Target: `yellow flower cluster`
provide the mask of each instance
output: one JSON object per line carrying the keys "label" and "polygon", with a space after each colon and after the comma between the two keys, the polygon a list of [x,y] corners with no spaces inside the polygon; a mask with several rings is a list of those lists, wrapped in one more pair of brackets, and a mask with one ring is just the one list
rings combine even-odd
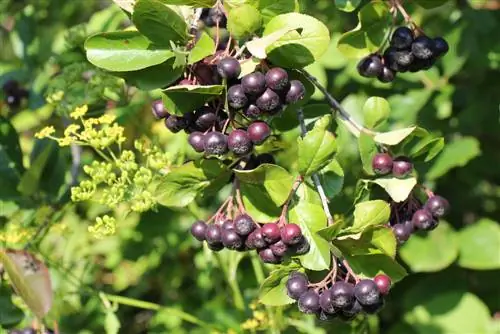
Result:
{"label": "yellow flower cluster", "polygon": [[257,305],[256,303],[252,303],[251,302],[250,307],[252,310],[252,317],[241,324],[241,328],[248,330],[256,330],[260,328],[266,328],[269,324],[269,319],[265,312],[258,310],[257,309]]}
{"label": "yellow flower cluster", "polygon": [[116,219],[107,215],[102,216],[104,217],[98,217],[96,218],[96,222],[95,224],[88,227],[88,231],[97,239],[101,239],[107,236],[112,235],[115,233],[116,229]]}

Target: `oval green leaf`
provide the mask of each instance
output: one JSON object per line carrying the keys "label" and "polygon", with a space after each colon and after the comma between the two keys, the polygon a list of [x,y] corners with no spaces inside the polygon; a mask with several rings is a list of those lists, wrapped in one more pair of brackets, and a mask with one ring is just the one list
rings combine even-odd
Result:
{"label": "oval green leaf", "polygon": [[202,106],[207,102],[216,97],[221,95],[225,88],[223,85],[211,85],[207,86],[191,85],[181,85],[167,88],[168,89],[163,90],[163,102],[166,108],[171,114],[180,115],[190,112]]}
{"label": "oval green leaf", "polygon": [[395,177],[385,177],[381,178],[378,178],[372,181],[370,181],[384,188],[386,192],[390,195],[391,199],[396,202],[402,202],[406,200],[417,183],[417,179],[414,177],[409,177],[404,179],[400,179]]}
{"label": "oval green leaf", "polygon": [[459,232],[459,255],[458,264],[462,267],[477,270],[491,270],[500,269],[500,228],[498,223],[489,219],[482,219],[466,227]]}

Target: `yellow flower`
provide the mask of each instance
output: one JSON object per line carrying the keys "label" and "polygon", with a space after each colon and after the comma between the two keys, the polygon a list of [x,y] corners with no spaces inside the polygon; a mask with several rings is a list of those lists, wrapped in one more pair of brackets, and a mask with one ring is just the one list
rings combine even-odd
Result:
{"label": "yellow flower", "polygon": [[96,218],[96,223],[93,225],[88,227],[88,231],[92,234],[93,234],[95,238],[101,239],[107,236],[112,235],[115,233],[116,229],[116,219],[107,215],[104,215],[106,216]]}
{"label": "yellow flower", "polygon": [[105,114],[98,118],[98,122],[101,124],[110,124],[115,121],[116,117],[117,116],[109,114]]}
{"label": "yellow flower", "polygon": [[35,134],[35,137],[39,139],[45,138],[48,137],[54,133],[55,133],[55,130],[53,126],[47,126]]}
{"label": "yellow flower", "polygon": [[73,118],[76,119],[77,119],[83,116],[87,113],[88,109],[88,106],[86,105],[82,105],[84,106],[78,107],[69,115]]}
{"label": "yellow flower", "polygon": [[75,124],[71,124],[65,129],[64,134],[66,136],[68,136],[73,135],[78,133],[76,132],[80,129],[80,125]]}
{"label": "yellow flower", "polygon": [[64,91],[59,91],[46,98],[48,103],[52,103],[56,102],[61,101],[64,96]]}
{"label": "yellow flower", "polygon": [[57,139],[59,146],[68,146],[73,142],[74,138],[69,136],[63,138]]}

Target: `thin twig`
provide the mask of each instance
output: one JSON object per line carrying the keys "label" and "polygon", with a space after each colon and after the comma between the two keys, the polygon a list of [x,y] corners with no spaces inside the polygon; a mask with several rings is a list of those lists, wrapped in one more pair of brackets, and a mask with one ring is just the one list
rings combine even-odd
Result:
{"label": "thin twig", "polygon": [[359,278],[354,272],[347,261],[347,260],[344,259],[342,262],[345,267],[347,270],[349,275],[353,277],[356,283],[359,282],[360,279]]}
{"label": "thin twig", "polygon": [[282,208],[282,211],[279,219],[279,223],[281,224],[285,224],[286,222],[286,215],[288,211],[289,206],[292,200],[294,195],[299,187],[303,181],[303,177],[299,175],[296,179],[289,194],[287,199],[284,204]]}

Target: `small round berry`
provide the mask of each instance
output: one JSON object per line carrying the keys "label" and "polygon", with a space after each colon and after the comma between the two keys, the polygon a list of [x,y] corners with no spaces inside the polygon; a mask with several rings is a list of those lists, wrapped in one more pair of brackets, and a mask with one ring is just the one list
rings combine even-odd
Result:
{"label": "small round berry", "polygon": [[434,41],[428,37],[426,36],[418,36],[413,42],[411,46],[411,48],[413,55],[417,58],[425,60],[433,58],[435,55],[434,45]]}
{"label": "small round berry", "polygon": [[200,241],[204,241],[207,228],[207,224],[203,221],[196,221],[191,227],[191,233],[196,239]]}
{"label": "small round berry", "polygon": [[165,119],[165,125],[172,133],[176,133],[187,128],[188,124],[185,118],[180,116],[172,115],[171,115]]}
{"label": "small round berry", "polygon": [[425,205],[425,209],[426,209],[435,217],[441,217],[445,215],[449,209],[449,202],[444,198],[440,196],[436,195],[434,195],[428,199]]}
{"label": "small round berry", "polygon": [[385,175],[392,171],[393,164],[393,160],[391,156],[389,154],[385,153],[378,153],[373,157],[372,162],[372,167],[375,173],[379,175]]}
{"label": "small round berry", "polygon": [[285,97],[285,102],[289,104],[293,104],[296,103],[304,98],[306,91],[305,87],[301,81],[297,80],[291,80],[290,83],[290,87]]}
{"label": "small round berry", "polygon": [[205,153],[209,155],[221,155],[227,153],[228,148],[227,141],[227,136],[220,132],[213,131],[206,134],[205,137]]}
{"label": "small round berry", "polygon": [[411,219],[411,216],[410,219],[408,219],[402,222],[402,223],[406,228],[409,232],[409,233],[413,233],[415,229],[413,223]]}
{"label": "small round berry", "polygon": [[241,72],[241,67],[239,61],[232,57],[228,57],[219,61],[217,65],[217,69],[218,73],[222,78],[229,79],[237,79]]}
{"label": "small round berry", "polygon": [[211,244],[207,243],[209,249],[213,251],[217,252],[223,249],[224,249],[224,245],[222,243],[221,241],[221,243],[217,243]]}
{"label": "small round berry", "polygon": [[301,295],[298,301],[298,307],[300,311],[306,314],[312,314],[318,312],[320,309],[319,298],[320,300],[319,294],[313,290],[309,290]]}
{"label": "small round berry", "polygon": [[300,241],[301,241],[303,235],[301,229],[298,225],[294,224],[286,224],[281,230],[281,238],[284,243],[288,245],[292,245],[296,244]]}
{"label": "small round berry", "polygon": [[245,94],[242,85],[237,84],[230,87],[229,88],[227,92],[227,97],[228,105],[233,108],[236,109],[240,109],[244,107],[248,102],[248,98]]}
{"label": "small round berry", "polygon": [[337,318],[337,314],[335,313],[328,313],[322,310],[321,310],[316,313],[316,318],[321,321],[330,322]]}
{"label": "small round berry", "polygon": [[392,226],[392,229],[398,244],[402,244],[407,241],[410,237],[411,236],[411,232],[405,224],[399,223]]}
{"label": "small round berry", "polygon": [[242,236],[247,236],[256,229],[256,225],[252,218],[248,215],[246,214],[242,214],[237,216],[234,220],[234,225],[236,233],[237,233]]}
{"label": "small round berry", "polygon": [[217,225],[211,224],[207,226],[207,227],[205,235],[205,239],[209,245],[222,245],[222,235],[221,228]]}
{"label": "small round berry", "polygon": [[309,252],[310,248],[310,244],[307,239],[303,236],[302,236],[299,242],[294,245],[291,246],[290,249],[291,247],[290,253],[294,254],[295,255],[303,255]]}
{"label": "small round berry", "polygon": [[281,236],[280,235],[280,230],[279,226],[275,223],[265,223],[261,228],[261,232],[264,239],[268,244],[272,244],[280,240]]}
{"label": "small round berry", "polygon": [[279,241],[269,246],[269,248],[273,253],[274,254],[279,257],[284,257],[288,252],[288,246],[281,240],[279,240]]}
{"label": "small round berry", "polygon": [[377,313],[383,308],[384,304],[384,300],[381,298],[378,303],[371,305],[363,305],[362,307],[364,312],[368,314],[373,314]]}
{"label": "small round berry", "polygon": [[302,274],[303,275],[297,275],[291,276],[288,280],[286,284],[287,291],[287,295],[291,298],[295,300],[298,300],[303,293],[307,292],[308,288],[308,280],[306,276]]}
{"label": "small round berry", "polygon": [[325,290],[320,294],[320,298],[319,302],[320,304],[321,310],[329,314],[332,314],[336,312],[332,302],[332,297],[331,292],[328,288],[327,290]]}
{"label": "small round berry", "polygon": [[381,73],[380,73],[378,77],[377,77],[379,81],[384,83],[388,83],[392,82],[395,78],[395,72],[393,71],[389,68],[385,66],[384,66]]}
{"label": "small round berry", "polygon": [[449,50],[449,46],[447,42],[444,38],[440,37],[438,37],[433,39],[434,45],[434,49],[436,53],[436,57],[440,57],[446,54]]}
{"label": "small round berry", "polygon": [[355,299],[354,294],[354,286],[350,283],[342,281],[337,281],[331,286],[330,290],[332,305],[337,308],[346,308],[352,305]]}
{"label": "small round berry", "polygon": [[224,246],[229,249],[236,250],[240,248],[244,245],[244,242],[242,238],[238,235],[234,229],[223,229],[222,232],[222,237],[221,239]]}
{"label": "small round berry", "polygon": [[213,109],[206,107],[202,107],[200,110],[196,111],[195,115],[193,116],[195,125],[200,131],[206,131],[212,127],[216,121],[217,117]]}
{"label": "small round berry", "polygon": [[2,90],[4,91],[5,95],[11,95],[18,91],[20,87],[19,84],[20,83],[16,80],[10,79],[11,80],[7,80],[2,86]]}
{"label": "small round berry", "polygon": [[382,295],[387,295],[391,287],[391,281],[390,277],[384,274],[380,274],[376,276],[375,276],[373,280],[377,286],[379,290]]}
{"label": "small round berry", "polygon": [[247,238],[246,246],[250,249],[262,249],[268,246],[267,242],[264,239],[262,233],[261,228],[257,228],[257,229],[250,233]]}
{"label": "small round berry", "polygon": [[204,18],[204,23],[209,27],[213,27],[218,25],[221,28],[225,28],[227,24],[227,19],[223,12],[218,8],[210,8],[207,13],[207,14]]}
{"label": "small round berry", "polygon": [[196,131],[194,132],[193,132],[189,135],[188,140],[189,143],[193,148],[196,152],[203,152],[205,148],[205,135],[201,132]]}
{"label": "small round berry", "polygon": [[231,219],[227,219],[222,222],[221,227],[224,230],[233,230],[235,227],[234,223]]}
{"label": "small round berry", "polygon": [[380,56],[375,54],[370,55],[361,59],[357,65],[357,69],[359,74],[364,77],[376,77],[381,74],[383,70],[383,66],[382,61]]}
{"label": "small round berry", "polygon": [[392,173],[395,177],[399,178],[403,178],[407,176],[411,173],[413,169],[413,165],[411,161],[408,157],[400,156],[402,157],[396,157],[393,161]]}
{"label": "small round berry", "polygon": [[385,51],[384,56],[384,63],[387,67],[396,72],[406,72],[411,64],[414,60],[413,54],[408,50],[399,50],[393,47],[390,47]]}
{"label": "small round berry", "polygon": [[274,254],[270,248],[264,248],[258,252],[259,256],[264,263],[274,264],[278,264],[282,262],[282,259]]}
{"label": "small round berry", "polygon": [[352,305],[341,310],[342,311],[338,314],[341,319],[345,321],[349,321],[351,320],[357,315],[363,311],[363,308],[361,304],[360,304],[356,299]]}
{"label": "small round berry", "polygon": [[262,114],[262,110],[261,110],[254,104],[249,104],[244,110],[244,114],[249,117],[252,118],[257,118],[261,116]]}
{"label": "small round berry", "polygon": [[152,103],[152,112],[155,118],[158,119],[162,119],[170,116],[170,115],[164,106],[162,100],[157,100]]}
{"label": "small round berry", "polygon": [[281,103],[279,95],[272,90],[271,89],[267,89],[257,98],[256,103],[257,107],[261,110],[265,112],[270,112],[276,109],[280,106]]}
{"label": "small round berry", "polygon": [[426,230],[428,231],[433,229],[437,226],[438,222],[434,218],[431,213],[426,209],[421,209],[416,211],[413,215],[412,220],[414,227],[420,230]]}
{"label": "small round berry", "polygon": [[236,129],[229,134],[228,141],[228,149],[236,155],[246,155],[252,151],[253,145],[247,132],[240,129]]}
{"label": "small round berry", "polygon": [[262,94],[266,89],[266,83],[264,74],[260,72],[254,72],[244,76],[241,81],[241,85],[245,93],[246,94],[252,96],[258,96]]}
{"label": "small round berry", "polygon": [[398,27],[394,32],[391,39],[390,44],[395,47],[399,49],[403,49],[408,48],[410,47],[414,39],[414,35],[412,30],[407,27]]}
{"label": "small round berry", "polygon": [[269,137],[271,133],[271,129],[268,124],[262,121],[257,121],[255,122],[254,122],[248,126],[247,132],[251,141],[256,145],[260,145],[261,144]]}
{"label": "small round berry", "polygon": [[271,69],[266,73],[265,78],[267,87],[275,91],[282,91],[289,87],[289,81],[288,74],[284,69],[277,67]]}
{"label": "small round berry", "polygon": [[373,280],[367,279],[362,279],[355,285],[354,290],[354,294],[356,298],[361,305],[374,305],[378,303],[380,299],[380,292],[377,286]]}
{"label": "small round berry", "polygon": [[6,104],[11,108],[18,108],[21,104],[21,98],[20,96],[16,94],[17,95],[8,95],[5,99]]}

